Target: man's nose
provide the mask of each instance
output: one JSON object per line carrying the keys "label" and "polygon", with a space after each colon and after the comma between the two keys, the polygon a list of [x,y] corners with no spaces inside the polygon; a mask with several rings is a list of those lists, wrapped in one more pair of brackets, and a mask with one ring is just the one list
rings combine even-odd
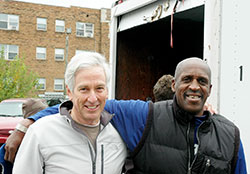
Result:
{"label": "man's nose", "polygon": [[200,86],[197,80],[193,80],[190,85],[189,88],[194,91],[201,89],[200,88]]}
{"label": "man's nose", "polygon": [[97,101],[97,97],[95,92],[93,91],[92,90],[89,94],[88,101],[92,103],[95,103],[93,102]]}

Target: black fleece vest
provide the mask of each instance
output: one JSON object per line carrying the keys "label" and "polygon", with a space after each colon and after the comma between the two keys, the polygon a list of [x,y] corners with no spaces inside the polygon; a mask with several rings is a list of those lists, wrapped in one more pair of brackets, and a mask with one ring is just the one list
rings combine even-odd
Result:
{"label": "black fleece vest", "polygon": [[193,142],[194,136],[194,117],[180,109],[174,101],[165,101],[163,102],[158,102],[150,105],[150,110],[146,126],[141,140],[134,152],[134,169],[128,173],[143,174],[183,174],[187,173],[194,174],[206,173],[217,174],[230,174],[232,171],[232,162],[235,155],[237,156],[238,148],[239,141],[235,142],[235,132],[239,130],[235,125],[222,116],[218,115],[211,116],[208,111],[207,114],[208,119],[200,125],[197,132],[197,136],[199,147],[197,154],[194,156],[193,148],[194,146]]}

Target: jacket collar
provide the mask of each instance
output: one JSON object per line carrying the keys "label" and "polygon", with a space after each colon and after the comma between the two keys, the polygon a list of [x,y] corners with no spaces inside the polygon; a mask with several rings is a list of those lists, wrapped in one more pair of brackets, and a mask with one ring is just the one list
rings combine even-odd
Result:
{"label": "jacket collar", "polygon": [[[182,123],[187,123],[196,121],[195,120],[195,115],[184,110],[178,105],[177,100],[175,95],[174,94],[173,105],[173,111],[176,118],[178,120]],[[211,117],[211,113],[208,111],[204,111],[204,113],[203,114],[207,116],[207,120],[208,119]]]}
{"label": "jacket collar", "polygon": [[[59,111],[61,115],[66,115],[69,122],[70,120],[71,124],[75,124],[75,121],[74,121],[69,113],[69,111],[73,108],[73,104],[72,101],[69,100],[64,102],[59,106]],[[111,115],[111,114],[104,110],[101,113],[100,122],[104,127],[109,123],[112,118],[113,118],[114,114]]]}

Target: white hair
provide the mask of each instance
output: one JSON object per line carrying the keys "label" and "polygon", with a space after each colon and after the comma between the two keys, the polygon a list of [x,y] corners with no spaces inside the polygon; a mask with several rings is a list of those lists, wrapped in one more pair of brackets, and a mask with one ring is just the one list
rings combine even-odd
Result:
{"label": "white hair", "polygon": [[106,80],[106,86],[108,89],[108,85],[110,80],[110,69],[109,65],[106,60],[106,58],[102,55],[98,53],[94,52],[83,52],[85,53],[80,53],[73,56],[69,63],[68,63],[65,74],[65,83],[72,92],[73,92],[74,87],[75,83],[75,75],[78,70],[95,66],[99,66],[103,68],[105,74]]}

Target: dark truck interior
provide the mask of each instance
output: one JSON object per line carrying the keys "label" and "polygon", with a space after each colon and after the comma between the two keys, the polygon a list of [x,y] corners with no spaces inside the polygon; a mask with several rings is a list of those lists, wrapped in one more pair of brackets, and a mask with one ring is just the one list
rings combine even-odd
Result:
{"label": "dark truck interior", "polygon": [[189,57],[196,57],[203,58],[204,22],[204,6],[200,6],[195,8],[174,14],[173,23],[173,49],[170,45],[171,25],[171,17],[169,16],[154,22],[142,25],[122,31],[117,33],[117,51],[116,80],[115,99],[137,99],[146,100],[150,98],[154,101],[152,90],[154,85],[161,76],[165,74],[169,74],[174,75],[175,68],[178,62]]}

